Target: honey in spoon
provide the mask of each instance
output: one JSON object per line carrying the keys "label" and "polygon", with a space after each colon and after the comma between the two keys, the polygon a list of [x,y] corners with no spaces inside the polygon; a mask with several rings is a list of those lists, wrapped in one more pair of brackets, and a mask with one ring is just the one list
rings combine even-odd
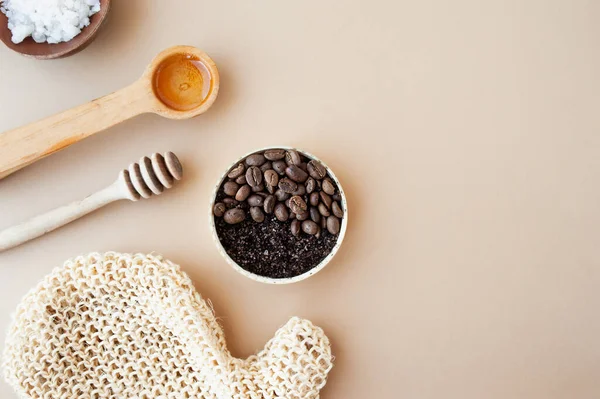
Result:
{"label": "honey in spoon", "polygon": [[177,111],[188,111],[199,107],[205,100],[210,90],[211,80],[210,73],[206,67],[199,58],[189,54],[176,54],[163,60],[155,72],[153,82],[153,86],[156,96],[167,106]]}

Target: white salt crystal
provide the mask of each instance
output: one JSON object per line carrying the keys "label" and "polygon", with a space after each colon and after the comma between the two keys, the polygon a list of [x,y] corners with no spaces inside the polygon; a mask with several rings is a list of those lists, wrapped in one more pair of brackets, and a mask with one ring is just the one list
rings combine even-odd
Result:
{"label": "white salt crystal", "polygon": [[21,43],[26,37],[31,36],[37,42],[59,43],[69,41],[79,34],[83,28],[89,25],[89,17],[100,10],[100,0],[0,0],[0,10],[8,17],[8,26],[12,33],[12,42]]}
{"label": "white salt crystal", "polygon": [[31,35],[34,31],[34,27],[30,25],[19,24],[17,23],[13,28],[11,31],[12,33],[12,40],[14,43],[18,43],[22,42],[25,38]]}

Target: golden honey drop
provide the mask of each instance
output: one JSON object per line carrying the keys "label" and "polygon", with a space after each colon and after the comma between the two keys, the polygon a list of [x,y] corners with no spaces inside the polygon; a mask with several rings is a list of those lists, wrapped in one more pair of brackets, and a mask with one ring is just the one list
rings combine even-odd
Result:
{"label": "golden honey drop", "polygon": [[207,85],[210,85],[210,77],[206,76],[208,72],[206,68],[199,59],[194,56],[186,54],[176,54],[164,60],[159,66],[154,77],[154,90],[157,96],[164,104],[173,109],[179,111],[188,111],[198,107],[202,104],[206,97],[207,89]]}

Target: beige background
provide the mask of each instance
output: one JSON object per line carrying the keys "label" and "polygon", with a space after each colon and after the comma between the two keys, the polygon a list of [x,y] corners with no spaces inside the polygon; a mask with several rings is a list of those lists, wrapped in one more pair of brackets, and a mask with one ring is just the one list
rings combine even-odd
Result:
{"label": "beige background", "polygon": [[[185,181],[173,191],[151,201],[115,204],[48,236],[0,256],[0,330],[4,330],[21,296],[64,259],[91,251],[156,251],[181,264],[204,296],[210,298],[223,321],[233,354],[244,357],[254,352],[292,315],[304,316],[323,326],[332,340],[337,360],[322,399],[350,398],[599,398],[600,394],[600,210],[600,2],[591,0],[259,1],[171,1],[115,0],[108,24],[88,50],[65,60],[43,62],[25,59],[0,47],[0,132],[116,90],[137,78],[154,54],[173,44],[193,44],[210,53],[222,71],[222,91],[213,109],[195,120],[175,122],[147,114],[67,149],[0,182],[0,228],[86,195],[112,181],[122,167],[150,152],[172,150],[181,156],[186,169]],[[352,217],[345,243],[337,257],[321,274],[294,286],[266,286],[237,275],[220,257],[211,240],[205,217],[212,186],[229,161],[252,149],[279,143],[298,146],[313,152],[334,167],[348,194]],[[0,383],[0,398],[12,398],[10,387]]]}

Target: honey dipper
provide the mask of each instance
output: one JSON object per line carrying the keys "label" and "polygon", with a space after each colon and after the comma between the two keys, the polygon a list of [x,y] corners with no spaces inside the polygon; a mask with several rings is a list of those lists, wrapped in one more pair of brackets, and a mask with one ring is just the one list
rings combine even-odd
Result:
{"label": "honey dipper", "polygon": [[176,155],[170,151],[162,155],[157,153],[141,158],[138,163],[132,163],[129,168],[121,171],[116,181],[109,186],[81,200],[53,210],[33,218],[21,224],[6,229],[0,232],[0,251],[6,250],[43,235],[77,219],[114,201],[126,199],[136,201],[142,198],[149,198],[154,195],[160,195],[164,190],[172,187],[175,181],[181,179],[183,171],[181,164]]}

